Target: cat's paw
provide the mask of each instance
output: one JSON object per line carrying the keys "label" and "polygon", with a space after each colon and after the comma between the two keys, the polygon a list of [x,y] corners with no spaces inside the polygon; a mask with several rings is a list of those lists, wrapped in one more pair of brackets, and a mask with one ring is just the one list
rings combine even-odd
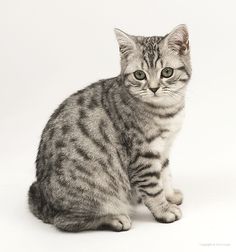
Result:
{"label": "cat's paw", "polygon": [[173,193],[168,195],[166,195],[166,198],[168,202],[178,205],[182,204],[183,200],[183,195],[181,191],[177,189],[174,189]]}
{"label": "cat's paw", "polygon": [[180,219],[182,215],[180,208],[177,205],[168,203],[163,206],[161,206],[157,213],[156,215],[155,213],[155,218],[158,222],[165,223],[170,223]]}
{"label": "cat's paw", "polygon": [[111,223],[110,223],[112,227],[113,227],[115,231],[126,231],[130,229],[131,227],[131,221],[129,217],[130,216],[124,215],[119,215],[112,218]]}
{"label": "cat's paw", "polygon": [[108,218],[107,217],[105,221],[100,227],[100,229],[107,229],[115,231],[126,231],[130,229],[131,227],[131,221],[129,217],[130,216],[124,215],[115,215],[117,216],[112,216]]}

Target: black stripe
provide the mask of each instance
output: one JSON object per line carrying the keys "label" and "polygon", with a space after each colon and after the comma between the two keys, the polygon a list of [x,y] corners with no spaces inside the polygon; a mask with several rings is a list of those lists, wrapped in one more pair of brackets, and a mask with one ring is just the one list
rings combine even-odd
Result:
{"label": "black stripe", "polygon": [[58,140],[55,142],[55,146],[57,149],[60,148],[66,147],[66,145],[62,140]]}
{"label": "black stripe", "polygon": [[[106,98],[105,94],[107,94],[107,90],[103,87],[102,86],[103,90],[102,91],[104,95],[102,96],[102,100],[101,102],[104,110],[107,115],[112,123],[113,127],[117,130],[119,130],[119,124],[115,123],[114,114],[115,113],[111,113],[110,109],[110,105],[108,102],[108,105],[106,104],[108,101],[108,94]],[[112,86],[112,84],[110,88],[111,90]]]}
{"label": "black stripe", "polygon": [[53,138],[55,131],[54,127],[53,129],[52,127],[49,132],[49,139],[51,140]]}
{"label": "black stripe", "polygon": [[103,194],[100,196],[107,195],[114,196],[118,197],[119,195],[118,196],[118,191],[113,191],[107,189],[109,188],[102,187],[104,186],[98,184],[93,181],[95,180],[89,180],[94,178],[90,176],[91,177],[80,177],[79,179],[85,183],[89,185],[92,190],[93,193],[96,193],[96,190],[101,192]]}
{"label": "black stripe", "polygon": [[169,159],[167,159],[163,162],[162,167],[162,169],[166,168],[169,164]]}
{"label": "black stripe", "polygon": [[144,180],[137,180],[133,182],[131,182],[132,186],[134,186],[140,183],[148,181],[146,179]]}
{"label": "black stripe", "polygon": [[82,156],[85,160],[90,160],[91,159],[86,152],[86,151],[78,146],[76,146],[76,152]]}
{"label": "black stripe", "polygon": [[141,164],[139,165],[132,170],[134,170],[136,174],[141,172],[142,171],[151,167],[151,164],[143,165],[145,164]]}
{"label": "black stripe", "polygon": [[150,159],[159,159],[160,158],[160,154],[158,153],[154,153],[150,151],[147,152],[139,154],[141,155],[139,156]]}
{"label": "black stripe", "polygon": [[178,79],[178,81],[186,83],[184,82],[186,82],[190,79],[188,78],[186,79]]}
{"label": "black stripe", "polygon": [[85,111],[81,109],[79,112],[80,119],[88,117],[87,116],[87,115]]}
{"label": "black stripe", "polygon": [[135,162],[139,159],[140,153],[138,152],[133,156],[135,157],[131,160],[131,164],[137,163]]}
{"label": "black stripe", "polygon": [[124,169],[125,173],[127,171],[126,167],[127,168],[124,164],[124,163],[118,150],[116,150],[117,155],[120,165],[123,171]]}
{"label": "black stripe", "polygon": [[131,162],[131,164],[133,164],[137,162],[137,161],[140,157],[150,159],[158,159],[160,158],[160,154],[158,153],[156,154],[149,151],[150,152],[141,153],[137,152]]}
{"label": "black stripe", "polygon": [[92,174],[91,172],[87,170],[84,166],[81,165],[76,162],[75,168],[81,172],[89,176],[93,175]]}
{"label": "black stripe", "polygon": [[60,185],[62,187],[68,187],[68,184],[66,180],[60,176],[57,176],[56,180]]}
{"label": "black stripe", "polygon": [[61,129],[62,130],[62,134],[64,134],[64,135],[68,133],[70,130],[70,126],[66,124],[64,124]]}
{"label": "black stripe", "polygon": [[109,153],[107,153],[107,161],[110,167],[113,167],[113,156]]}
{"label": "black stripe", "polygon": [[82,120],[77,120],[77,125],[78,127],[84,135],[88,137],[103,153],[107,153],[107,151],[104,145],[102,145],[99,141],[95,139],[90,135],[88,130],[87,130],[85,126],[81,121]]}
{"label": "black stripe", "polygon": [[84,97],[83,96],[79,96],[77,100],[77,105],[83,105],[84,101]]}
{"label": "black stripe", "polygon": [[182,66],[175,69],[178,70],[185,72],[188,77],[190,78],[190,73],[188,73],[187,68],[186,70],[185,66]]}
{"label": "black stripe", "polygon": [[154,172],[150,172],[140,175],[139,178],[150,177],[154,177],[155,176],[158,180],[160,177],[160,173],[156,171]]}
{"label": "black stripe", "polygon": [[145,138],[148,143],[150,143],[155,139],[161,136],[162,132],[158,132],[158,133],[153,135],[149,137],[147,137]]}
{"label": "black stripe", "polygon": [[144,165],[142,164],[140,165],[139,165],[135,168],[132,169],[132,171],[134,174],[133,173],[130,179],[132,180],[134,177],[138,176],[138,174],[142,171],[151,167],[151,164]]}
{"label": "black stripe", "polygon": [[78,119],[77,124],[78,127],[85,136],[90,137],[89,134],[88,130],[86,128],[83,123],[79,120]]}
{"label": "black stripe", "polygon": [[98,105],[98,101],[97,101],[95,96],[93,95],[91,99],[89,105],[88,103],[88,108],[91,109],[93,109],[97,107]]}
{"label": "black stripe", "polygon": [[71,138],[70,141],[71,142],[73,143],[77,141],[77,139],[75,138]]}
{"label": "black stripe", "polygon": [[163,60],[161,59],[160,58],[161,68],[163,68]]}
{"label": "black stripe", "polygon": [[144,55],[144,60],[146,63],[148,68],[150,68],[148,61],[147,61],[145,56]]}
{"label": "black stripe", "polygon": [[164,133],[169,132],[169,130],[165,129],[159,129],[159,132],[149,137],[146,137],[146,141],[149,143],[153,141],[154,140],[159,137],[163,138],[162,135]]}
{"label": "black stripe", "polygon": [[157,62],[160,58],[160,54],[159,47],[157,49],[157,60],[156,58],[154,65],[156,69]]}
{"label": "black stripe", "polygon": [[138,131],[141,135],[145,135],[145,133],[137,124],[136,126],[132,120],[131,125],[132,129],[134,129]]}
{"label": "black stripe", "polygon": [[156,197],[157,196],[163,192],[163,189],[162,189],[156,193],[149,193],[142,189],[139,189],[140,192],[142,192],[148,196],[152,197]]}
{"label": "black stripe", "polygon": [[[97,160],[97,161],[99,164],[104,173],[109,177],[112,182],[113,186],[112,185],[113,189],[117,190],[117,182],[116,182],[117,180],[112,174],[111,170],[109,170],[109,165],[108,165],[102,160]],[[116,187],[113,187],[114,186]]]}
{"label": "black stripe", "polygon": [[179,80],[176,78],[174,79],[166,80],[166,84],[167,83],[170,85],[174,84]]}
{"label": "black stripe", "polygon": [[110,141],[108,136],[106,132],[106,125],[104,121],[102,119],[99,124],[99,128],[100,132],[104,139],[106,143],[109,143]]}
{"label": "black stripe", "polygon": [[144,188],[149,188],[147,187],[151,188],[155,187],[159,184],[157,183],[153,183],[155,182],[147,184],[142,184],[138,185],[139,187]]}
{"label": "black stripe", "polygon": [[186,69],[184,65],[182,66],[181,66],[175,69],[177,70],[186,71]]}

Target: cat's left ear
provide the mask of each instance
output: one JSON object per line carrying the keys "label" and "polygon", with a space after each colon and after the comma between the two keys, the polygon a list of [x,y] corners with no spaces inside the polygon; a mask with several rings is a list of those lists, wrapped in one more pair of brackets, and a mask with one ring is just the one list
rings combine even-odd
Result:
{"label": "cat's left ear", "polygon": [[168,48],[173,51],[180,55],[186,55],[189,51],[189,36],[188,31],[186,25],[182,24],[181,24],[171,31],[172,32],[168,34],[165,40],[166,40]]}
{"label": "cat's left ear", "polygon": [[116,37],[118,42],[121,55],[122,56],[126,56],[132,52],[136,49],[136,44],[134,40],[133,36],[130,35],[124,32],[119,29],[116,28],[114,29]]}

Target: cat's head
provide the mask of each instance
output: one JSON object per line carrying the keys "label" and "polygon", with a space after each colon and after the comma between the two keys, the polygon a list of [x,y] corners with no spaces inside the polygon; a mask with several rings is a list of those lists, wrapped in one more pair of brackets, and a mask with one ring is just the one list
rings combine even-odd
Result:
{"label": "cat's head", "polygon": [[175,102],[183,98],[188,81],[191,76],[190,54],[189,43],[189,38],[187,29],[185,25],[179,25],[167,35],[163,37],[159,36],[146,37],[129,35],[119,29],[115,29],[116,36],[119,44],[121,59],[121,75],[129,92],[136,97],[148,102],[154,102],[168,104]]}

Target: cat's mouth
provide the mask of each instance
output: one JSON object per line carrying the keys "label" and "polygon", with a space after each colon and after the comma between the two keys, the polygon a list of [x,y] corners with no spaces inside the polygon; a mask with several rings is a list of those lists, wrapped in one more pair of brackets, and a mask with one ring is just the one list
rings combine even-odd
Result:
{"label": "cat's mouth", "polygon": [[154,94],[150,97],[156,98],[160,98],[161,95],[156,93]]}

